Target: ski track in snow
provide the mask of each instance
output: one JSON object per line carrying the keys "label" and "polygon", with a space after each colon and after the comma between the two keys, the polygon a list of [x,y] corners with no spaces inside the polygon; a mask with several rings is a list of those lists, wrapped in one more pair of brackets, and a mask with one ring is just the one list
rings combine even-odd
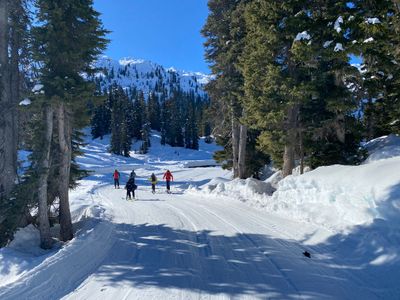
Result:
{"label": "ski track in snow", "polygon": [[[353,273],[351,268],[346,268],[346,260],[338,261],[338,257],[332,258],[332,248],[320,242],[310,243],[306,241],[313,236],[325,237],[331,235],[326,230],[313,225],[291,221],[270,213],[258,210],[238,201],[231,201],[223,197],[215,198],[183,192],[190,184],[200,185],[216,176],[230,176],[220,168],[184,168],[181,163],[170,161],[166,164],[160,157],[163,152],[172,153],[168,148],[153,149],[157,157],[141,161],[144,157],[137,155],[129,161],[106,154],[107,140],[88,149],[87,164],[94,164],[97,159],[96,173],[88,179],[89,188],[81,198],[86,204],[77,208],[75,214],[81,216],[82,227],[74,240],[48,256],[30,270],[20,275],[17,281],[0,287],[0,299],[237,299],[383,299],[381,295],[368,286],[375,280],[369,273],[359,277],[360,272]],[[114,189],[111,183],[111,172],[115,167],[121,171],[123,184],[133,165],[138,175],[137,201],[125,201],[125,189]],[[172,196],[163,192],[163,183],[158,184],[156,195],[151,193],[147,178],[154,171],[159,178],[167,166],[175,175]],[[305,258],[302,253],[306,248],[312,252],[312,259]]]}

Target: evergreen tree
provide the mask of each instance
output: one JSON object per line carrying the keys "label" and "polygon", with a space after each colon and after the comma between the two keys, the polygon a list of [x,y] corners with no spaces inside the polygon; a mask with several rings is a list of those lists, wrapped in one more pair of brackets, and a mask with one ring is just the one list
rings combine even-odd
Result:
{"label": "evergreen tree", "polygon": [[131,121],[131,115],[132,109],[128,108],[132,106],[130,100],[121,87],[117,87],[115,86],[111,93],[111,96],[113,104],[111,115],[111,139],[110,152],[119,155],[123,155],[129,157],[130,150],[132,137],[129,131],[132,126]]}
{"label": "evergreen tree", "polygon": [[25,215],[31,216],[25,205],[25,198],[15,198],[15,185],[17,181],[17,154],[19,134],[19,114],[17,108],[21,98],[23,82],[25,78],[22,72],[25,68],[25,63],[29,58],[29,33],[28,29],[30,21],[28,15],[27,1],[23,0],[17,0],[13,1],[3,0],[0,3],[0,112],[0,198],[0,246],[5,244],[12,236],[13,232]]}
{"label": "evergreen tree", "polygon": [[148,104],[148,119],[151,125],[151,129],[158,131],[160,131],[161,130],[160,117],[161,110],[160,105],[158,98],[155,93],[151,92],[149,95]]}
{"label": "evergreen tree", "polygon": [[108,134],[110,133],[111,117],[111,111],[104,103],[96,108],[95,109],[92,117],[91,124],[91,132],[93,139],[94,139],[98,138],[103,139],[104,135]]}
{"label": "evergreen tree", "polygon": [[399,58],[399,28],[400,18],[398,7],[394,1],[388,0],[380,1],[355,1],[352,8],[354,19],[354,31],[353,38],[356,43],[353,47],[354,52],[362,57],[363,78],[362,82],[364,118],[363,119],[366,130],[365,137],[369,139],[399,131],[400,127],[399,118],[399,84],[396,79],[400,74],[400,67],[397,61]]}
{"label": "evergreen tree", "polygon": [[[245,7],[248,1],[244,0],[240,1],[232,0],[212,0],[208,2],[210,13],[202,32],[207,39],[205,44],[206,48],[206,59],[212,63],[211,68],[212,72],[215,76],[215,79],[211,81],[207,88],[212,101],[221,103],[214,106],[229,112],[223,115],[228,118],[232,128],[222,134],[231,134],[230,142],[224,145],[232,147],[232,151],[228,150],[225,152],[233,154],[231,158],[234,177],[246,178],[249,174],[246,171],[246,155],[247,127],[241,119],[243,116],[243,108],[240,101],[243,97],[243,76],[238,67],[239,59],[243,51],[245,31],[243,13]],[[216,119],[222,120],[220,118],[222,111],[216,111]],[[217,124],[222,128],[226,127],[221,124]],[[222,122],[227,122],[223,118]]]}
{"label": "evergreen tree", "polygon": [[148,153],[148,151],[151,145],[150,142],[151,130],[150,123],[146,121],[142,128],[142,140],[143,140],[141,148],[141,153],[144,154]]}
{"label": "evergreen tree", "polygon": [[133,131],[131,133],[133,138],[140,140],[142,139],[142,128],[145,121],[146,113],[146,106],[143,92],[139,91],[136,96],[136,97],[133,102],[133,122],[132,127]]}
{"label": "evergreen tree", "polygon": [[[42,101],[46,137],[39,165],[44,170],[49,170],[51,161],[58,161],[51,166],[58,169],[56,173],[57,195],[59,202],[60,236],[63,241],[71,240],[73,236],[71,217],[69,207],[69,191],[71,176],[73,133],[84,122],[78,118],[83,116],[80,112],[85,111],[88,98],[94,94],[94,85],[86,81],[82,73],[92,74],[92,63],[105,47],[106,43],[105,37],[106,31],[102,28],[98,13],[94,10],[92,0],[85,0],[77,2],[72,0],[63,1],[37,0],[38,26],[34,30],[34,38],[35,42],[34,55],[40,66],[40,80],[44,87]],[[40,177],[39,192],[39,213],[41,217],[41,227],[47,217],[47,181],[49,172],[43,170],[43,176]],[[42,247],[49,248],[49,243],[47,229],[41,228],[41,235],[47,238],[42,241]],[[56,147],[58,151],[51,151]]]}
{"label": "evergreen tree", "polygon": [[164,97],[161,103],[161,113],[160,117],[161,135],[161,145],[165,145],[167,137],[166,138],[167,130],[167,122],[168,122],[170,117],[170,113],[168,103],[165,99]]}
{"label": "evergreen tree", "polygon": [[[344,162],[357,152],[356,143],[348,143],[354,135],[349,134],[354,123],[351,113],[357,106],[357,102],[346,87],[356,78],[356,69],[350,66],[348,57],[351,46],[351,37],[350,8],[345,1],[321,1],[309,2],[287,1],[282,5],[274,1],[262,0],[252,2],[246,9],[246,25],[248,29],[246,40],[245,53],[242,57],[241,64],[245,79],[245,104],[247,115],[247,121],[253,128],[261,130],[259,141],[260,149],[272,155],[275,164],[283,167],[283,176],[290,174],[295,165],[295,160],[300,158],[303,166],[304,156],[312,157],[318,155],[323,158],[331,149],[322,147],[329,139],[336,147],[335,156],[328,161]],[[318,165],[329,163],[321,159]]]}

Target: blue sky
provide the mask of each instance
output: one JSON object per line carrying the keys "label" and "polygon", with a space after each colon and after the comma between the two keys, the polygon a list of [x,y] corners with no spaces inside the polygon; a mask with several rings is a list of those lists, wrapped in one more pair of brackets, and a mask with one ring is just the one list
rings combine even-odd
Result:
{"label": "blue sky", "polygon": [[208,67],[204,59],[204,51],[203,44],[204,40],[201,36],[200,31],[204,24],[208,14],[207,0],[95,0],[95,9],[100,12],[105,28],[112,31],[108,37],[111,41],[105,54],[115,59],[128,56],[150,60],[161,64],[166,67],[175,67],[179,69],[209,73]]}

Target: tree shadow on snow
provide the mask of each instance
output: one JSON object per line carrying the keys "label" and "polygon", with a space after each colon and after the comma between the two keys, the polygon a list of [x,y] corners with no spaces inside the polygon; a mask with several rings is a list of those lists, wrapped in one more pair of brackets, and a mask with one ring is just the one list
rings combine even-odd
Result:
{"label": "tree shadow on snow", "polygon": [[[256,297],[272,299],[289,299],[303,296],[307,299],[343,299],[355,294],[360,299],[398,299],[400,291],[396,282],[400,276],[398,257],[399,251],[400,233],[395,234],[396,243],[390,248],[391,242],[376,234],[382,224],[377,223],[367,227],[360,227],[348,235],[335,235],[324,243],[310,247],[305,247],[297,241],[278,239],[264,235],[239,233],[232,236],[219,235],[209,231],[191,231],[174,229],[164,225],[151,225],[147,224],[135,225],[123,224],[117,225],[118,241],[113,251],[120,253],[111,260],[106,261],[96,274],[105,286],[123,286],[130,285],[137,288],[151,287],[180,289],[212,294],[226,294],[231,296],[250,295]],[[311,259],[304,257],[301,252],[305,249],[311,251]],[[389,281],[387,272],[391,273]]]}

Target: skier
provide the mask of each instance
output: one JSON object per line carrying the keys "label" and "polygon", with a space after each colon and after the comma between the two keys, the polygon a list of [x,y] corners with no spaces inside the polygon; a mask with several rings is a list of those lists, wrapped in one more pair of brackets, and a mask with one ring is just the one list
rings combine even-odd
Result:
{"label": "skier", "polygon": [[135,183],[135,178],[134,176],[130,176],[130,177],[126,184],[125,189],[127,190],[127,194],[126,199],[132,200],[131,194],[131,192],[134,200],[135,198],[135,191],[137,188],[136,184]]}
{"label": "skier", "polygon": [[167,170],[162,178],[166,180],[167,193],[170,193],[170,183],[171,179],[173,182],[173,177],[172,173],[168,170]]}
{"label": "skier", "polygon": [[113,174],[114,184],[116,190],[118,188],[119,190],[119,182],[120,174],[117,170],[116,168]]}
{"label": "skier", "polygon": [[157,183],[158,180],[157,179],[156,175],[153,173],[152,173],[150,178],[149,179],[150,183],[151,181],[152,189],[152,193],[155,194],[155,187]]}
{"label": "skier", "polygon": [[130,174],[130,177],[136,178],[136,174],[134,170],[134,168]]}

